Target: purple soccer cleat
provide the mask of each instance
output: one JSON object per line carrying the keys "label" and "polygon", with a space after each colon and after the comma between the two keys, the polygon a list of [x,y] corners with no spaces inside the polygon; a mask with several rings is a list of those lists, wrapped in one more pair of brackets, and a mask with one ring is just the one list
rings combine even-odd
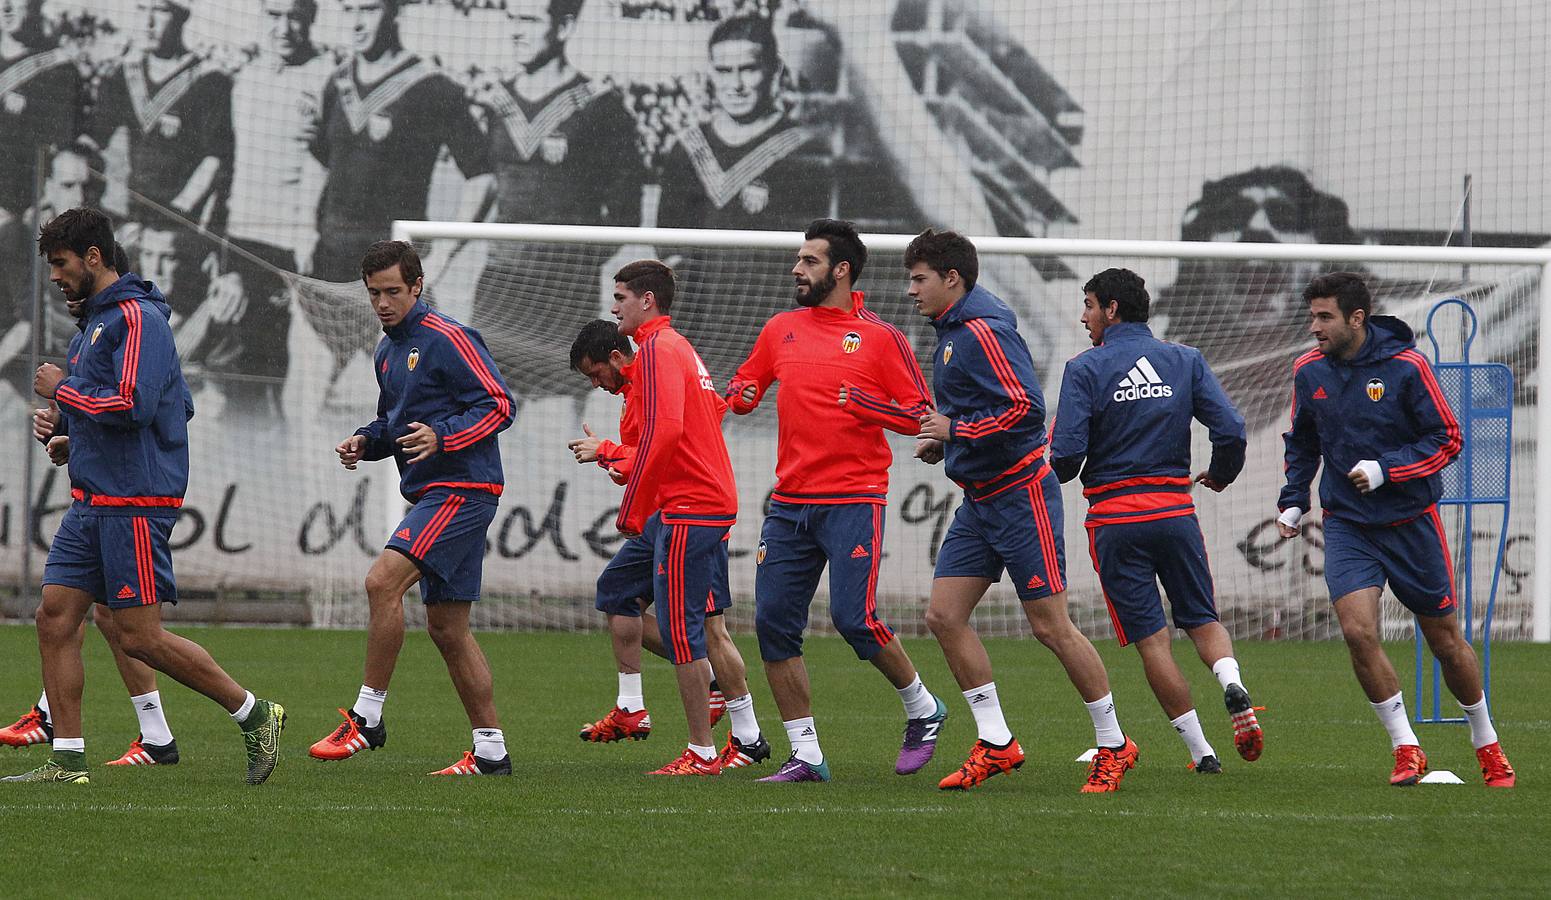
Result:
{"label": "purple soccer cleat", "polygon": [[933,757],[941,728],[947,717],[947,709],[944,703],[934,695],[933,699],[936,704],[936,712],[931,716],[907,720],[903,741],[896,764],[896,773],[900,775],[912,774],[924,768]]}
{"label": "purple soccer cleat", "polygon": [[831,776],[827,762],[821,762],[816,765],[808,763],[798,758],[795,753],[781,766],[779,771],[773,775],[758,779],[759,782],[828,782]]}

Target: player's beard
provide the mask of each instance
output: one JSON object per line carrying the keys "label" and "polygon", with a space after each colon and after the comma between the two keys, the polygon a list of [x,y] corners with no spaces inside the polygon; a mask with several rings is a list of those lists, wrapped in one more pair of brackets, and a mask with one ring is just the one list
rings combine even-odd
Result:
{"label": "player's beard", "polygon": [[832,268],[819,282],[807,282],[807,290],[804,294],[800,284],[794,292],[795,299],[798,304],[805,307],[814,307],[820,305],[835,288],[837,284]]}

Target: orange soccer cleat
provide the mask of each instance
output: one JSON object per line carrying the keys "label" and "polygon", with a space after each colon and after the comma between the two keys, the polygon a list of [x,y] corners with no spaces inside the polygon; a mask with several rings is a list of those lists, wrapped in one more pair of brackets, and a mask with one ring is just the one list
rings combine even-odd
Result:
{"label": "orange soccer cleat", "polygon": [[30,711],[22,716],[15,722],[0,730],[0,745],[23,747],[46,743],[52,740],[52,728],[49,724],[45,715],[40,708],[34,706]]}
{"label": "orange soccer cleat", "polygon": [[1020,768],[1024,764],[1025,756],[1015,738],[1004,747],[999,748],[983,740],[976,741],[967,760],[955,772],[939,781],[939,788],[943,790],[967,790],[978,785],[994,775]]}
{"label": "orange soccer cleat", "polygon": [[1409,786],[1417,784],[1427,771],[1427,757],[1418,745],[1408,744],[1394,748],[1395,765],[1389,783],[1394,786]]}
{"label": "orange soccer cleat", "polygon": [[1505,755],[1498,741],[1476,750],[1476,755],[1481,767],[1485,783],[1489,787],[1514,787],[1516,779],[1515,772]]}
{"label": "orange soccer cleat", "polygon": [[722,766],[719,758],[703,759],[687,748],[679,757],[659,769],[646,773],[652,775],[687,776],[715,776],[721,774]]}
{"label": "orange soccer cleat", "polygon": [[1263,749],[1263,732],[1255,714],[1258,711],[1263,711],[1263,707],[1254,707],[1246,691],[1240,685],[1232,684],[1225,692],[1225,705],[1231,719],[1235,747],[1241,758],[1247,761],[1255,761],[1261,756]]}
{"label": "orange soccer cleat", "polygon": [[708,712],[711,726],[714,728],[726,714],[726,698],[722,691],[713,683],[708,695]]}
{"label": "orange soccer cleat", "polygon": [[334,761],[346,759],[363,750],[374,750],[384,746],[386,742],[385,720],[372,729],[364,725],[364,720],[351,711],[339,709],[344,721],[334,732],[313,744],[308,753],[316,759]]}
{"label": "orange soccer cleat", "polygon": [[644,709],[633,712],[628,712],[616,706],[600,720],[582,726],[579,735],[580,739],[587,742],[613,742],[628,739],[638,741],[648,739],[652,725],[648,712]]}
{"label": "orange soccer cleat", "polygon": [[479,758],[471,751],[464,751],[462,757],[455,763],[443,769],[428,773],[434,776],[450,776],[512,775],[512,768],[509,754],[498,761],[490,761]]}
{"label": "orange soccer cleat", "polygon": [[1100,747],[1090,764],[1088,777],[1080,792],[1085,793],[1116,792],[1126,772],[1135,766],[1139,758],[1139,749],[1132,739],[1127,736],[1122,747],[1118,748]]}
{"label": "orange soccer cleat", "polygon": [[107,762],[108,766],[129,766],[174,765],[179,762],[179,754],[174,740],[165,745],[157,745],[144,743],[143,736],[138,736],[121,757]]}

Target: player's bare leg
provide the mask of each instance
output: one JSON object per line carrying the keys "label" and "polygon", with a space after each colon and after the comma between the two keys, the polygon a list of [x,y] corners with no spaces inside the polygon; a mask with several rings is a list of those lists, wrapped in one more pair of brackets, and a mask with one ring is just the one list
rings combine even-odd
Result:
{"label": "player's bare leg", "polygon": [[131,657],[123,651],[120,631],[107,607],[94,603],[93,621],[108,644],[113,655],[115,664],[123,681],[131,696],[143,695],[157,690],[155,671],[144,663]]}
{"label": "player's bare leg", "polygon": [[607,619],[613,654],[616,660],[617,670],[620,674],[639,674],[641,670],[641,654],[644,636],[642,617],[610,614]]}
{"label": "player's bare leg", "polygon": [[160,603],[146,606],[119,609],[112,612],[122,649],[128,656],[172,677],[180,683],[218,703],[229,713],[235,713],[244,705],[247,692],[230,677],[200,645],[163,629]]}
{"label": "player's bare leg", "polygon": [[783,721],[811,717],[811,687],[805,664],[801,656],[785,659],[764,662],[765,672],[777,707]]}
{"label": "player's bare leg", "polygon": [[1464,638],[1456,615],[1452,613],[1443,617],[1417,616],[1416,620],[1432,653],[1438,660],[1448,687],[1459,703],[1471,728],[1473,745],[1487,786],[1513,787],[1516,776],[1498,741],[1484,694],[1480,668],[1473,646]]}
{"label": "player's bare leg", "polygon": [[154,670],[124,652],[120,630],[108,608],[100,604],[93,604],[94,623],[105,639],[114,657],[115,664],[130,696],[140,727],[140,733],[121,756],[106,763],[115,766],[171,765],[179,762],[180,756],[162,708]]}
{"label": "player's bare leg", "polygon": [[1396,763],[1391,776],[1391,784],[1402,786],[1416,784],[1426,772],[1427,762],[1410,723],[1397,675],[1380,642],[1380,587],[1371,587],[1355,591],[1337,599],[1333,605],[1337,615],[1357,679],[1376,714],[1390,735]]}
{"label": "player's bare leg", "polygon": [[1085,703],[1096,701],[1110,693],[1107,672],[1093,644],[1076,628],[1068,613],[1065,591],[1042,598],[1024,602],[1022,606],[1036,639],[1056,655]]}
{"label": "player's bare leg", "polygon": [[1224,704],[1232,725],[1235,749],[1245,761],[1256,761],[1263,751],[1264,742],[1262,730],[1249,694],[1242,681],[1238,663],[1234,657],[1231,638],[1220,622],[1214,621],[1184,630],[1192,641],[1199,657],[1218,679],[1224,690]]}
{"label": "player's bare leg", "polygon": [[461,759],[448,767],[429,774],[438,775],[511,775],[512,769],[493,698],[493,678],[487,658],[469,626],[472,601],[445,601],[426,605],[427,631],[443,658],[456,691],[472,726],[473,746]]}
{"label": "player's bare leg", "polygon": [[705,712],[705,702],[712,676],[711,664],[703,658],[673,666],[688,724],[689,743],[698,746],[713,746],[713,738],[709,719]]}
{"label": "player's bare leg", "polygon": [[43,585],[42,600],[35,617],[42,667],[44,690],[48,697],[55,739],[82,739],[81,700],[84,685],[84,666],[82,660],[83,625],[87,614],[93,604],[93,597],[84,591],[60,585]]}
{"label": "player's bare leg", "polygon": [[[720,687],[725,696],[735,698],[750,694],[745,663],[725,624],[725,616],[707,616],[706,622],[707,658],[711,666],[713,678]],[[654,635],[660,641],[661,635]]]}
{"label": "player's bare leg", "polygon": [[367,648],[363,684],[380,691],[387,691],[404,640],[405,630],[402,602],[407,591],[421,579],[421,571],[410,558],[394,550],[384,550],[367,573],[365,584],[369,605]]}
{"label": "player's bare leg", "polygon": [[1000,773],[1020,768],[1024,761],[1024,754],[1007,725],[992,676],[992,667],[983,643],[970,623],[970,616],[992,582],[988,579],[971,577],[934,578],[931,596],[926,614],[926,622],[941,646],[950,669],[962,691],[976,721],[978,736],[966,762],[955,772],[942,780],[938,786],[945,790],[967,790]]}
{"label": "player's bare leg", "polygon": [[1221,772],[1220,762],[1204,735],[1193,703],[1189,684],[1174,658],[1172,648],[1172,629],[1166,627],[1134,643],[1143,664],[1144,671],[1150,686],[1173,727],[1185,743],[1191,757],[1191,765],[1199,774],[1217,774]]}

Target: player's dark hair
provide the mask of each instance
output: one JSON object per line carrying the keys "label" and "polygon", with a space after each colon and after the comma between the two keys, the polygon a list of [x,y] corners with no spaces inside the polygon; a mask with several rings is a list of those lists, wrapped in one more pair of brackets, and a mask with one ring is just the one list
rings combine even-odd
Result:
{"label": "player's dark hair", "polygon": [[116,272],[122,275],[131,271],[132,269],[127,252],[121,243],[115,242],[112,256],[113,268]]}
{"label": "player's dark hair", "polygon": [[1133,271],[1123,268],[1109,268],[1094,275],[1083,287],[1084,292],[1096,295],[1101,308],[1115,301],[1120,322],[1147,322],[1150,314],[1150,297],[1143,278]]}
{"label": "player's dark hair", "polygon": [[766,69],[773,71],[777,68],[780,60],[776,37],[770,20],[762,16],[750,14],[743,14],[728,18],[720,22],[713,30],[707,44],[708,52],[710,48],[720,43],[737,40],[749,41],[762,47],[760,55]]}
{"label": "player's dark hair", "polygon": [[1363,277],[1358,273],[1346,271],[1325,273],[1313,279],[1302,292],[1305,303],[1321,298],[1334,297],[1344,318],[1350,318],[1353,313],[1359,310],[1371,315],[1371,293]]}
{"label": "player's dark hair", "polygon": [[829,249],[829,263],[832,268],[842,262],[850,263],[850,276],[853,286],[859,281],[867,259],[867,251],[853,223],[845,220],[822,218],[815,220],[808,225],[804,235],[805,240],[827,240]]}
{"label": "player's dark hair", "polygon": [[361,274],[364,281],[372,275],[398,265],[403,281],[408,286],[413,286],[417,280],[423,277],[423,268],[418,254],[410,242],[386,240],[376,242],[369,247],[361,262]]}
{"label": "player's dark hair", "polygon": [[950,270],[956,270],[965,284],[966,291],[973,288],[978,278],[978,254],[974,244],[956,231],[937,232],[933,228],[928,228],[910,242],[905,251],[904,264],[907,269],[913,268],[917,263],[923,263],[944,278]]}
{"label": "player's dark hair", "polygon": [[104,212],[88,207],[77,207],[60,213],[42,227],[37,241],[40,255],[45,257],[60,250],[69,250],[84,258],[91,247],[98,248],[105,264],[111,264],[115,258],[115,244],[112,222]]}
{"label": "player's dark hair", "polygon": [[632,294],[641,296],[648,292],[653,293],[657,308],[665,314],[669,312],[674,298],[675,283],[672,269],[658,260],[648,259],[630,262],[615,273],[614,282],[623,283]]}
{"label": "player's dark hair", "polygon": [[613,351],[617,351],[626,356],[632,354],[629,339],[619,332],[617,323],[609,320],[597,319],[585,324],[570,348],[570,367],[580,373],[583,360],[599,363],[606,362]]}

